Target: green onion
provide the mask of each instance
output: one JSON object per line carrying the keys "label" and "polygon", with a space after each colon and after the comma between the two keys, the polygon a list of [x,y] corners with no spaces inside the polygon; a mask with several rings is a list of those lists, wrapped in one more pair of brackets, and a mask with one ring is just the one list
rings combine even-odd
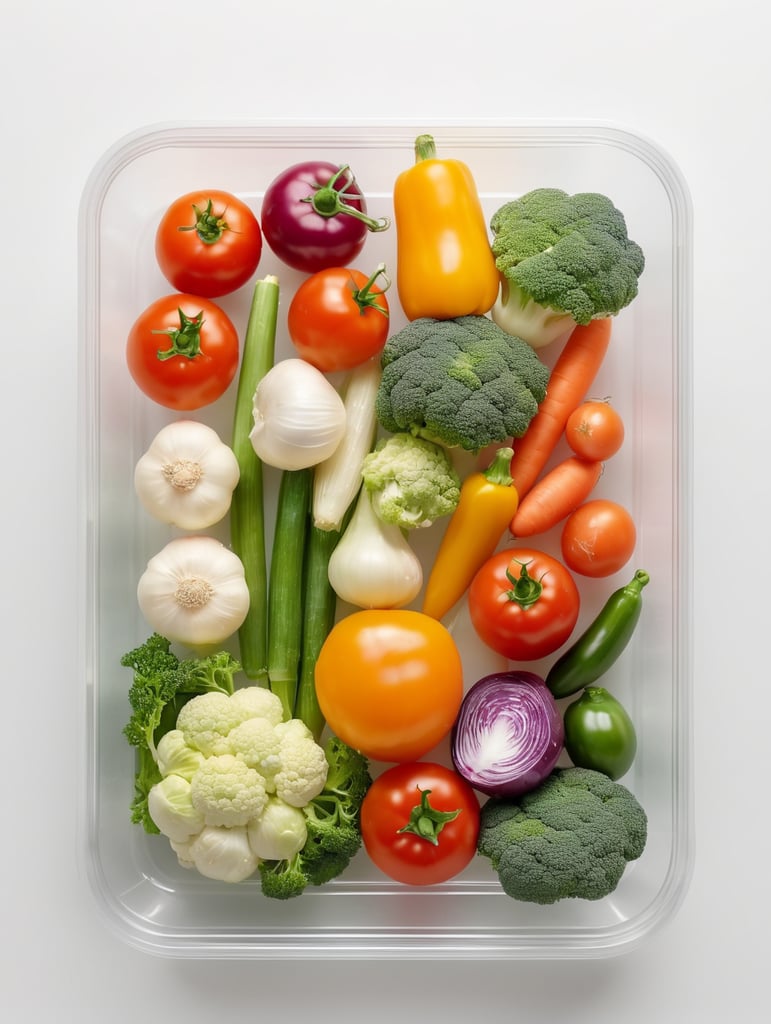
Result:
{"label": "green onion", "polygon": [[310,505],[312,469],[306,468],[297,470],[286,470],[282,473],[279,487],[268,591],[268,677],[271,690],[282,699],[285,719],[292,718],[297,687],[303,625],[303,570]]}
{"label": "green onion", "polygon": [[243,563],[250,596],[250,607],[239,633],[240,659],[245,675],[252,680],[267,684],[267,573],[262,461],[257,457],[249,438],[252,427],[253,398],[258,384],[274,363],[279,293],[278,279],[270,275],[255,283],[243,349],[235,409],[232,447],[239,464],[240,478],[233,495],[230,514],[232,547]]}

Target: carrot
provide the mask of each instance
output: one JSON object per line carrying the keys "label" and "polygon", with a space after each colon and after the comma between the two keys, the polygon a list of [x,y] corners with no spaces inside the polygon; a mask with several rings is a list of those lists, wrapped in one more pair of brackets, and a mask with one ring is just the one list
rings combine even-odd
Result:
{"label": "carrot", "polygon": [[522,438],[514,441],[515,454],[511,464],[511,473],[521,502],[542,471],[564,431],[568,417],[584,397],[593,382],[607,351],[611,334],[611,318],[602,318],[574,328],[552,370],[545,398]]}
{"label": "carrot", "polygon": [[603,462],[585,460],[575,456],[570,456],[559,463],[534,485],[518,508],[510,523],[510,532],[517,537],[526,537],[545,532],[565,518],[586,500],[601,476],[603,469]]}

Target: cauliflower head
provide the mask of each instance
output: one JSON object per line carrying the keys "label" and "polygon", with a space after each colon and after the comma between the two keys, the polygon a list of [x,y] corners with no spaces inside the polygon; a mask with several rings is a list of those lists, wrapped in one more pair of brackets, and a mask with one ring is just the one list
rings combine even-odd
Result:
{"label": "cauliflower head", "polygon": [[166,733],[158,745],[158,767],[161,777],[148,794],[148,808],[155,826],[167,837],[182,866],[195,869],[207,877],[228,882],[239,882],[254,873],[265,856],[294,856],[307,839],[302,809],[324,789],[330,767],[324,751],[305,724],[297,719],[283,721],[281,699],[266,688],[254,686],[237,690],[231,695],[212,691],[194,696],[179,711],[175,728]]}

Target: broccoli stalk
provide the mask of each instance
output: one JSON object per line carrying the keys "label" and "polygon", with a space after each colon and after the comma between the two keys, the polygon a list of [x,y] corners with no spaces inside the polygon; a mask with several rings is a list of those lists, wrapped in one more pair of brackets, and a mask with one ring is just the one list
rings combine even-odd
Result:
{"label": "broccoli stalk", "polygon": [[129,744],[137,749],[137,759],[131,815],[132,822],[143,825],[146,832],[157,835],[159,831],[148,812],[147,799],[151,788],[162,779],[157,764],[157,745],[162,736],[175,727],[180,708],[196,694],[216,691],[232,695],[234,688],[234,677],[242,666],[225,651],[202,658],[179,659],[170,649],[170,641],[154,632],[142,645],[121,656],[120,664],[133,670],[134,675],[128,698],[132,713],[123,733]]}
{"label": "broccoli stalk", "polygon": [[320,886],[341,874],[361,847],[360,807],[371,782],[367,759],[334,736],[327,741],[324,749],[329,767],[326,783],[321,793],[303,807],[308,835],[302,850],[291,859],[278,861],[263,860],[259,866],[263,894],[269,898],[286,899],[300,895],[308,885]]}
{"label": "broccoli stalk", "polygon": [[502,328],[538,349],[571,330],[577,324],[587,324],[593,319],[615,315],[636,297],[645,262],[641,247],[628,237],[624,215],[601,193],[581,193],[570,195],[556,188],[539,188],[503,205],[493,214],[490,224],[493,233],[492,250],[502,281],[501,292],[491,312],[492,319]]}

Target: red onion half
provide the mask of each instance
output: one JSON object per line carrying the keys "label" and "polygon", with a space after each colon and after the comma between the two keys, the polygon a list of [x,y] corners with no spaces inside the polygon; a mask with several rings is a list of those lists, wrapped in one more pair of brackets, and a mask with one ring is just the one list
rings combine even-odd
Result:
{"label": "red onion half", "polygon": [[562,717],[552,695],[541,676],[525,671],[510,671],[488,675],[477,681],[465,695],[451,735],[451,755],[456,770],[476,789],[487,795],[503,797],[518,796],[538,786],[553,770],[563,748],[564,732]]}

